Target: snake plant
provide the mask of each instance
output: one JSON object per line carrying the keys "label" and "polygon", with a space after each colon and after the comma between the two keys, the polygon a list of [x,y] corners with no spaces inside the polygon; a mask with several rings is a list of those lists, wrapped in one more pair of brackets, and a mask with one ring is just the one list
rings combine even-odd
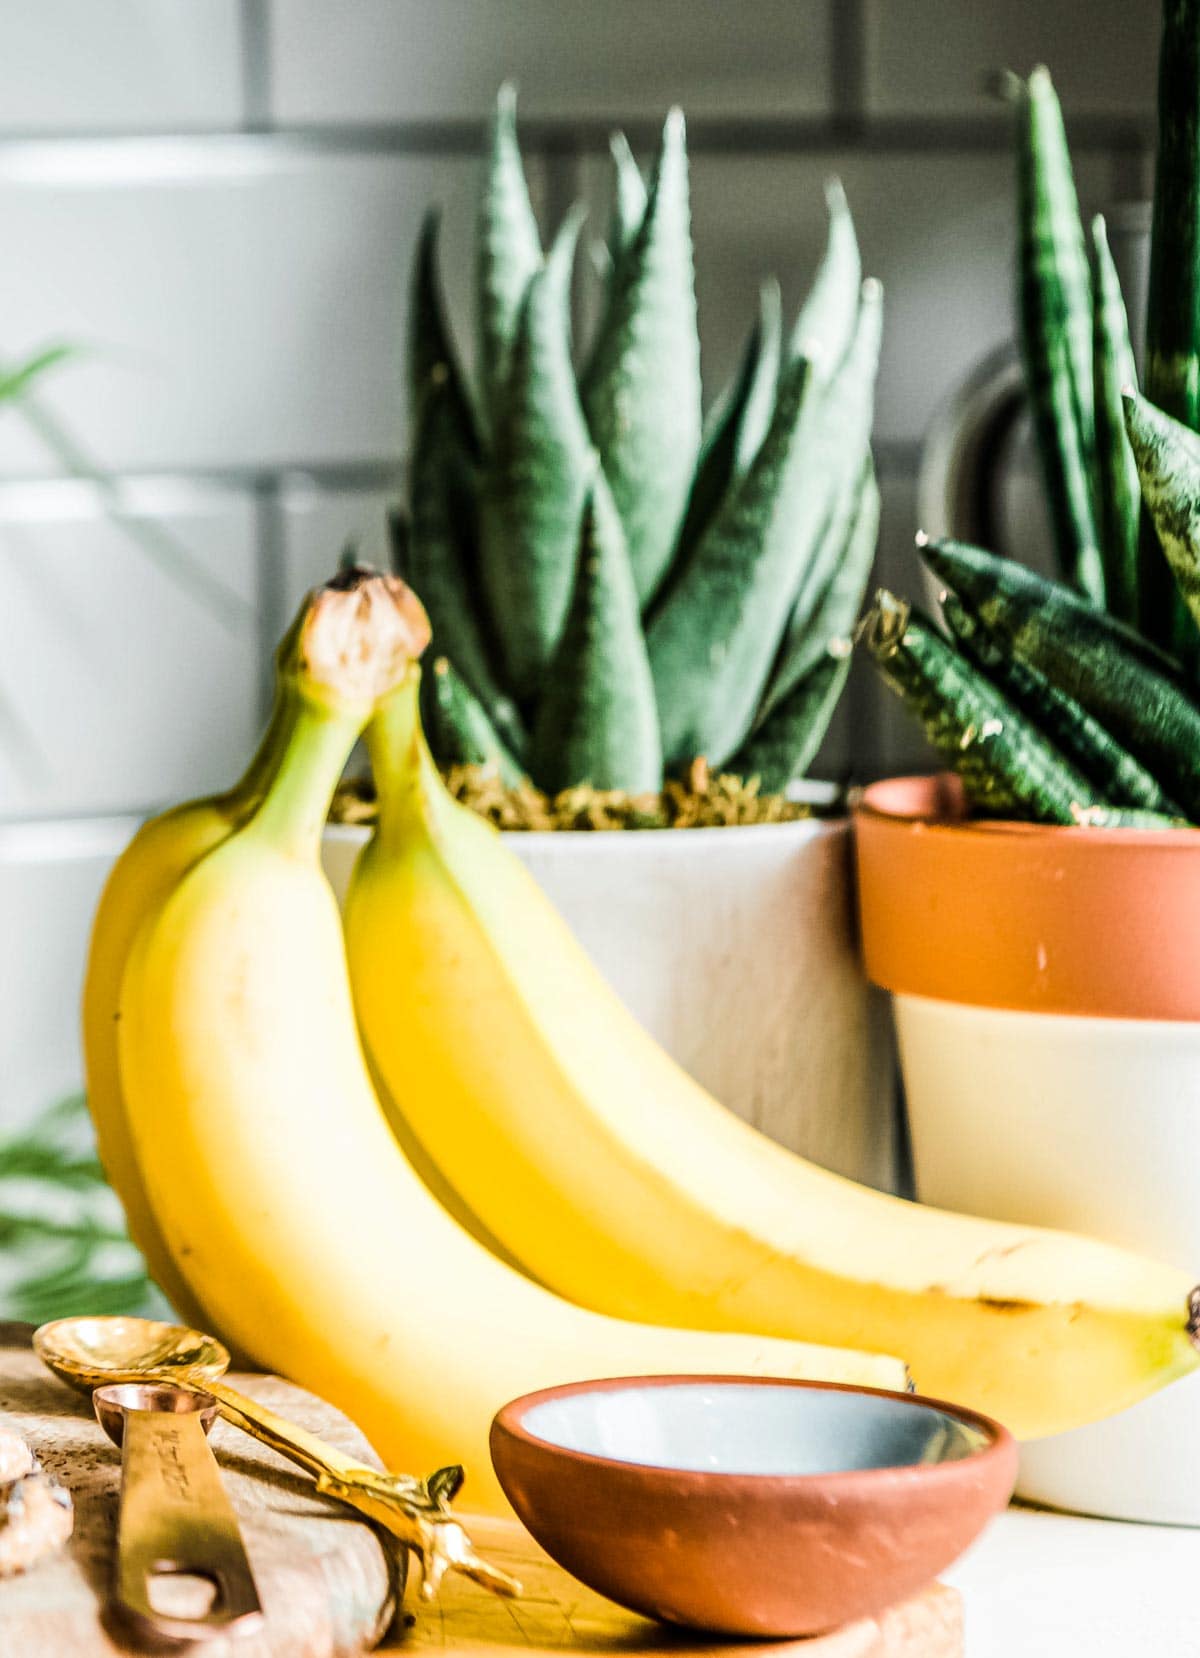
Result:
{"label": "snake plant", "polygon": [[785,333],[776,285],[765,286],[737,375],[703,419],[684,118],[669,114],[652,174],[645,180],[622,137],[613,138],[614,208],[606,239],[604,304],[593,337],[577,352],[571,337],[571,297],[584,211],[574,207],[544,251],[523,171],[511,88],[501,89],[492,124],[477,227],[477,372],[468,380],[447,321],[438,274],[438,214],[429,214],[416,249],[407,358],[412,439],[407,508],[393,518],[394,563],[422,596],[433,623],[434,667],[424,686],[428,731],[443,763],[493,763],[507,780],[527,776],[551,793],[580,783],[637,793],[655,791],[697,757],[780,790],[812,761],[847,674],[847,637],[861,604],[875,545],[879,503],[869,446],[883,302],[878,283],[864,282],[851,215],[839,185],[828,186],[829,242],[806,303]]}
{"label": "snake plant", "polygon": [[1200,749],[1200,224],[1200,0],[1164,0],[1159,85],[1159,125],[1143,394],[1139,392],[1126,312],[1102,217],[1083,230],[1061,111],[1048,70],[1038,67],[1024,83],[1010,76],[1018,114],[1018,314],[1027,388],[1061,579],[1051,583],[980,550],[946,543],[922,545],[922,555],[940,584],[947,642],[932,638],[920,616],[883,594],[861,633],[888,683],[910,704],[943,757],[960,772],[976,810],[987,811],[1007,797],[1011,813],[1052,822],[1155,824],[1200,820],[1196,759]]}

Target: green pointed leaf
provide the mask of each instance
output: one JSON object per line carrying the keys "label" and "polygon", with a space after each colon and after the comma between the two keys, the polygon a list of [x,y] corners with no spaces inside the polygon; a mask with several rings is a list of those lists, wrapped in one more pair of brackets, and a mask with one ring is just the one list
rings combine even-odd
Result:
{"label": "green pointed leaf", "polygon": [[667,765],[686,763],[701,753],[717,766],[737,748],[750,723],[786,617],[797,574],[796,516],[815,492],[808,489],[800,457],[814,425],[818,392],[806,361],[798,358],[784,370],[772,425],[752,467],[728,494],[702,537],[686,570],[649,623],[647,635]]}
{"label": "green pointed leaf", "polygon": [[422,681],[423,724],[432,752],[440,765],[490,765],[495,767],[503,783],[512,786],[520,782],[524,774],[522,766],[494,725],[485,708],[448,658],[439,655]]}
{"label": "green pointed leaf", "polygon": [[1095,406],[1098,520],[1104,569],[1104,589],[1108,608],[1122,620],[1136,625],[1138,608],[1137,575],[1140,492],[1137,469],[1126,430],[1122,400],[1122,389],[1136,384],[1136,371],[1123,295],[1108,243],[1104,218],[1098,214],[1092,221],[1095,302],[1094,309],[1093,368]]}
{"label": "green pointed leaf", "polygon": [[1142,494],[1178,588],[1195,623],[1200,624],[1200,438],[1187,427],[1155,407],[1146,398],[1131,392],[1124,397],[1125,420],[1141,483]]}
{"label": "green pointed leaf", "polygon": [[870,456],[849,489],[841,492],[823,532],[823,539],[831,545],[827,562],[832,573],[811,617],[794,610],[762,705],[769,713],[798,686],[831,651],[837,655],[840,641],[849,639],[860,614],[870,578],[877,543],[880,514],[880,496]]}
{"label": "green pointed leaf", "polygon": [[1020,563],[962,543],[941,541],[921,544],[921,557],[939,582],[964,601],[996,641],[1082,704],[1196,821],[1200,821],[1200,776],[1194,762],[1200,750],[1200,713],[1173,660],[1140,633],[1093,605],[1065,584],[1049,581]]}
{"label": "green pointed leaf", "polygon": [[1080,810],[1104,804],[1090,783],[1020,711],[919,610],[881,590],[861,629],[862,640],[889,688],[901,697],[921,723],[930,746],[961,777],[968,801],[984,814],[1068,825],[1079,821]]}
{"label": "green pointed leaf", "polygon": [[959,597],[945,588],[940,595],[942,617],[962,653],[1015,704],[1082,774],[1093,784],[1100,798],[1110,806],[1177,815],[1177,809],[1155,777],[1112,737],[1111,733],[1073,697],[994,638],[978,617]]}
{"label": "green pointed leaf", "polygon": [[1019,97],[1018,189],[1020,332],[1035,430],[1062,574],[1094,599],[1102,600],[1103,568],[1091,492],[1095,437],[1092,377],[1092,295],[1086,247],[1060,107],[1047,69],[1035,68]]}
{"label": "green pointed leaf", "polygon": [[1200,0],[1169,0],[1162,6],[1158,93],[1158,138],[1155,175],[1146,338],[1146,392],[1155,405],[1194,430],[1200,425]]}
{"label": "green pointed leaf", "polygon": [[518,712],[500,682],[482,598],[474,474],[462,453],[459,414],[449,380],[431,385],[425,397],[410,456],[407,532],[403,548],[404,576],[423,601],[432,626],[432,651],[449,656],[508,741],[519,749],[522,738]]}
{"label": "green pointed leaf", "polygon": [[869,444],[874,411],[874,395],[882,338],[882,287],[870,279],[863,286],[860,307],[852,340],[830,382],[820,388],[821,408],[813,459],[823,492],[824,516],[803,562],[791,614],[790,628],[797,632],[810,626],[836,569],[853,516],[855,493],[870,455]]}
{"label": "green pointed leaf", "polygon": [[882,290],[877,282],[864,284],[855,340],[832,384],[824,388],[803,358],[794,359],[784,370],[770,429],[751,468],[731,492],[698,545],[687,570],[647,629],[667,765],[686,763],[699,753],[718,766],[740,746],[749,730],[791,614],[806,628],[829,575],[817,581],[813,568],[822,549],[822,534],[848,464],[857,475],[867,454],[882,317]]}
{"label": "green pointed leaf", "polygon": [[605,336],[613,308],[618,268],[635,240],[645,216],[647,193],[644,179],[623,133],[615,132],[610,139],[610,151],[613,163],[613,198],[607,242],[593,242],[591,249],[592,264],[603,285],[604,295],[601,321],[596,330],[587,366],[582,377],[586,381],[591,373],[591,360]]}
{"label": "green pointed leaf", "polygon": [[598,789],[620,789],[635,793],[657,791],[662,785],[662,759],[653,687],[640,620],[640,609],[621,523],[602,472],[585,502],[579,541],[577,574],[566,625],[540,700],[531,751],[533,777],[550,794],[585,781]]}
{"label": "green pointed leaf", "polygon": [[578,395],[570,350],[570,284],[573,258],[581,220],[578,209],[565,221],[547,260],[530,285],[519,321],[508,390],[493,432],[492,452],[481,487],[482,570],[489,611],[494,618],[505,676],[519,700],[531,697],[539,688],[564,624],[573,583],[578,526],[594,459]]}
{"label": "green pointed leaf", "polygon": [[[1200,425],[1200,83],[1200,0],[1170,0],[1162,6],[1158,78],[1158,124],[1146,318],[1144,390],[1153,404],[1195,431]],[[1184,662],[1194,682],[1200,682],[1200,640],[1161,553],[1150,519],[1144,514],[1139,534],[1138,623],[1143,633]]]}
{"label": "green pointed leaf", "polygon": [[757,347],[752,368],[747,378],[744,395],[738,399],[733,473],[740,475],[751,465],[769,429],[777,391],[782,345],[782,304],[778,282],[772,277],[761,285],[759,295],[759,312],[756,328]]}
{"label": "green pointed leaf", "polygon": [[614,268],[632,245],[644,219],[648,199],[645,182],[625,136],[622,132],[614,132],[609,140],[614,173],[613,207],[609,238],[609,246]]}
{"label": "green pointed leaf", "polygon": [[826,248],[810,291],[795,321],[788,349],[789,357],[804,356],[813,362],[821,378],[827,379],[835,372],[851,342],[857,318],[862,277],[861,259],[853,222],[841,182],[835,178],[827,182],[825,192],[829,221]]}
{"label": "green pointed leaf", "polygon": [[485,406],[492,421],[504,396],[521,308],[529,286],[542,261],[540,236],[530,200],[516,132],[516,92],[508,82],[499,91],[491,129],[491,141],[480,209],[478,240],[479,368]]}
{"label": "green pointed leaf", "polygon": [[645,606],[659,586],[675,546],[700,443],[701,392],[684,127],[681,114],[674,110],[668,118],[645,213],[636,237],[614,269],[612,297],[584,379],[583,400],[587,421],[622,522],[641,602]]}
{"label": "green pointed leaf", "polygon": [[426,215],[418,241],[411,287],[408,338],[409,405],[412,422],[418,421],[425,401],[433,389],[444,389],[445,409],[442,418],[451,421],[464,458],[477,461],[481,450],[477,418],[448,325],[438,268],[438,243],[440,231],[440,210],[434,209]]}
{"label": "green pointed leaf", "polygon": [[762,285],[758,318],[747,343],[737,375],[715,406],[707,424],[675,554],[655,601],[660,607],[690,560],[691,554],[733,482],[750,465],[768,431],[778,383],[781,343],[781,302],[778,284],[772,280]]}
{"label": "green pointed leaf", "polygon": [[837,650],[825,650],[809,667],[804,677],[791,686],[725,768],[746,779],[757,777],[764,792],[782,794],[793,780],[803,776],[819,749],[845,685],[851,665],[850,641],[842,640]]}

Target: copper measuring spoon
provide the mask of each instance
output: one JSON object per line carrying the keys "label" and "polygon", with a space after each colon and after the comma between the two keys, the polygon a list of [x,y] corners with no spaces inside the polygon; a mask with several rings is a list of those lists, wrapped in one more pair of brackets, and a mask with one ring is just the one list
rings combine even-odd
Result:
{"label": "copper measuring spoon", "polygon": [[317,1490],[359,1510],[420,1558],[422,1596],[432,1598],[447,1570],[457,1570],[499,1595],[519,1595],[519,1583],[480,1557],[448,1505],[462,1484],[462,1468],[440,1469],[425,1480],[366,1467],[222,1381],[231,1355],[217,1339],[186,1327],[121,1315],[59,1319],[36,1329],[32,1345],[42,1362],[66,1383],[86,1392],[116,1382],[160,1382],[213,1400],[223,1417],[315,1476]]}
{"label": "copper measuring spoon", "polygon": [[119,1611],[144,1637],[190,1641],[245,1633],[262,1625],[263,1611],[238,1524],[206,1437],[218,1408],[214,1400],[174,1385],[143,1382],[105,1385],[93,1393],[93,1406],[101,1426],[122,1452],[122,1477],[113,1594]]}

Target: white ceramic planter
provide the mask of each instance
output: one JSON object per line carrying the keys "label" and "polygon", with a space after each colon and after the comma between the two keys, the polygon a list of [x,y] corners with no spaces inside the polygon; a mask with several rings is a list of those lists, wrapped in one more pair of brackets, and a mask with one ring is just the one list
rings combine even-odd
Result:
{"label": "white ceramic planter", "polygon": [[[868,986],[859,965],[850,886],[849,828],[845,820],[811,821],[750,829],[627,834],[514,834],[509,842],[565,915],[600,968],[654,1035],[720,1099],[779,1140],[847,1174],[889,1187],[894,1179],[894,1074],[885,998]],[[0,827],[0,1132],[79,1085],[78,1003],[91,917],[107,871],[138,824],[132,818]],[[327,866],[337,887],[343,887],[364,832],[335,828],[327,833]]]}
{"label": "white ceramic planter", "polygon": [[[996,1218],[1080,1230],[1194,1271],[1200,1259],[1200,1205],[1195,1174],[1200,1158],[1200,1024],[1028,1013],[898,995],[894,1003],[908,1107],[918,1195],[923,1201]],[[1124,1519],[1200,1525],[1200,1377],[1195,1375],[1109,1420],[1022,1447],[1019,1494],[1048,1505]]]}
{"label": "white ceramic planter", "polygon": [[[894,1077],[885,1001],[866,983],[855,934],[849,821],[814,819],[752,828],[624,833],[513,833],[506,838],[628,1007],[664,1047],[723,1103],[786,1145],[842,1173],[890,1189],[895,1179]],[[326,833],[325,864],[335,889],[342,893],[366,831],[336,827]]]}

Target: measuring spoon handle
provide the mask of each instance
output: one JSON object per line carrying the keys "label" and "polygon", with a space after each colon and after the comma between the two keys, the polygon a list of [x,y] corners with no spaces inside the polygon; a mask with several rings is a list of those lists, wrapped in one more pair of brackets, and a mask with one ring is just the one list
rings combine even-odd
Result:
{"label": "measuring spoon handle", "polygon": [[354,1474],[361,1465],[307,1430],[289,1421],[258,1401],[234,1388],[221,1379],[193,1378],[185,1371],[163,1371],[162,1378],[195,1393],[208,1395],[218,1403],[222,1417],[317,1477],[324,1476],[342,1479]]}

